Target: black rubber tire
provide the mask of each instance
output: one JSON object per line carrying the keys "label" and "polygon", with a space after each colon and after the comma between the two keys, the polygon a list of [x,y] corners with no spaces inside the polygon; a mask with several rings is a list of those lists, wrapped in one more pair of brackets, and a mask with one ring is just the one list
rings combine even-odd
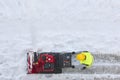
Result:
{"label": "black rubber tire", "polygon": [[75,68],[75,66],[73,65],[70,67]]}
{"label": "black rubber tire", "polygon": [[75,54],[75,52],[72,52],[72,54]]}

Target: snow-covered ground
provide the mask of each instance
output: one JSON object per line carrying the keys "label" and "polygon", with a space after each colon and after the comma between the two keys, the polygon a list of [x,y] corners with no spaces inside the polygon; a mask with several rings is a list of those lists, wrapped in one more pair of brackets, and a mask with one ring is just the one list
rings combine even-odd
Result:
{"label": "snow-covered ground", "polygon": [[[87,50],[93,52],[93,54],[105,53],[106,55],[108,52],[108,56],[110,56],[109,53],[111,53],[117,55],[120,53],[120,48],[119,50],[120,44],[120,26],[120,0],[11,0],[0,0],[0,80],[55,80],[96,80],[100,79],[103,80],[107,79],[114,80],[119,80],[120,78],[120,73],[115,72],[113,73],[109,72],[105,74],[101,72],[91,74],[87,74],[88,71],[79,73],[66,73],[62,74],[44,75],[40,74],[32,75],[27,75],[26,72],[26,49],[31,49],[29,48],[38,49],[38,48],[44,51],[80,51]],[[93,71],[96,70],[96,65],[103,65],[105,59],[106,61],[105,65],[106,63],[109,67],[108,63],[109,64],[112,66],[116,65],[116,69],[117,71],[120,66],[120,60],[113,55],[112,57],[109,57],[114,60],[110,62],[107,62],[109,59],[105,57],[100,59],[104,59],[100,62],[99,63],[99,59],[95,61],[95,66],[89,71]],[[111,64],[115,62],[113,61],[116,60],[115,64],[111,65]],[[111,68],[109,69],[115,69],[113,68],[115,67]]]}

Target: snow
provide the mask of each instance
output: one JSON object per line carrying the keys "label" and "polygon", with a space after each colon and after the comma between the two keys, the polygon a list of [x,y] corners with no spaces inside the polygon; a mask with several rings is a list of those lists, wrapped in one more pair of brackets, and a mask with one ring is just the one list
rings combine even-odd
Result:
{"label": "snow", "polygon": [[[120,48],[119,50],[120,44],[120,30],[120,1],[118,0],[68,0],[70,1],[64,0],[11,0],[0,0],[0,60],[0,80],[47,80],[51,80],[55,79],[60,80],[71,80],[77,80],[78,77],[83,76],[83,79],[81,77],[81,80],[97,80],[96,79],[89,76],[95,76],[97,75],[99,78],[101,75],[101,80],[105,79],[118,80],[119,80],[119,74],[94,74],[88,74],[86,79],[86,74],[69,74],[71,73],[62,74],[44,75],[46,74],[27,75],[26,72],[26,50],[29,49],[39,49],[43,51],[82,51],[87,50],[92,52],[95,54],[104,53],[109,55],[109,53],[117,55],[120,53]],[[114,64],[119,65],[119,59],[115,57],[116,58],[112,58],[114,63],[114,60],[118,60],[118,62]],[[105,64],[112,66],[108,59]],[[104,60],[101,60],[103,61],[103,63],[100,61],[103,66]],[[104,59],[107,57],[105,57],[101,59]],[[106,77],[109,76],[113,78]],[[99,62],[98,65],[100,65]]]}

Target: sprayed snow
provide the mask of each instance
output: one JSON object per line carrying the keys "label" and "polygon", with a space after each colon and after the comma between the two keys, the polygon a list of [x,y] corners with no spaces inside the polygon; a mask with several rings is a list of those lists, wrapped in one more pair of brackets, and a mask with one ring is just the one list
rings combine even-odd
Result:
{"label": "sprayed snow", "polygon": [[[49,80],[56,80],[54,79],[61,80],[77,80],[78,78],[82,80],[81,77],[84,76],[83,80],[96,80],[98,79],[94,79],[96,75],[100,77],[101,75],[101,80],[106,79],[111,79],[109,78],[102,78],[101,74],[96,74],[90,75],[89,73],[87,78],[83,75],[81,76],[77,74],[70,74],[72,75],[67,74],[53,75],[52,77],[43,75],[27,75],[26,72],[26,49],[32,49],[30,48],[38,49],[38,48],[43,51],[80,51],[87,50],[93,52],[94,54],[105,53],[117,54],[118,55],[120,51],[119,46],[120,48],[120,33],[120,29],[119,24],[120,26],[120,0],[68,0],[70,1],[62,0],[11,0],[0,0],[0,60],[0,80]],[[119,59],[113,58],[112,57],[113,61],[108,62],[109,58],[104,57],[106,64],[110,64],[110,63],[115,62],[115,64],[119,65]],[[110,74],[109,76],[113,78],[114,80],[119,80],[120,77],[117,77],[119,79],[114,79],[116,76],[115,74]],[[104,60],[101,61],[98,59],[102,65],[104,62]],[[103,77],[109,75],[103,74]],[[90,77],[94,75],[94,78]]]}

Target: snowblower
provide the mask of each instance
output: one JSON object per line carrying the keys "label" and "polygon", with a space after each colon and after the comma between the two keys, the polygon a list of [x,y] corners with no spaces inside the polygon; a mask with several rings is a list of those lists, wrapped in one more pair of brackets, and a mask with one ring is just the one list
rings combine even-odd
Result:
{"label": "snowblower", "polygon": [[72,63],[71,58],[74,53],[75,55],[75,52],[67,53],[52,52],[45,52],[39,53],[31,51],[27,53],[27,68],[28,74],[37,73],[62,73],[62,68],[64,68],[69,67],[74,68],[74,64],[73,66]]}

